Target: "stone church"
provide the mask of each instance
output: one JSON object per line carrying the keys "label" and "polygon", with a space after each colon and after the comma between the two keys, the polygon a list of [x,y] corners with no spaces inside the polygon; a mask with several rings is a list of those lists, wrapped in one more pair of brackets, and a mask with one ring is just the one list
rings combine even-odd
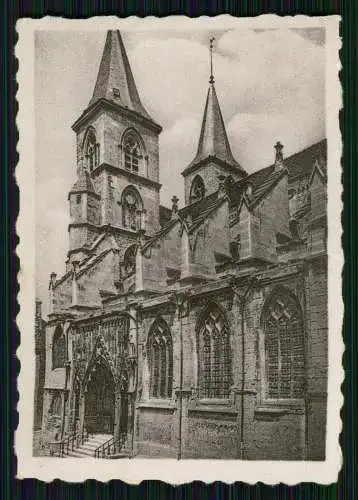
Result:
{"label": "stone church", "polygon": [[108,31],[92,99],[72,127],[77,139],[77,180],[69,192],[69,247],[64,275],[51,274],[49,285],[50,312],[43,329],[43,404],[41,433],[44,452],[64,456],[205,458],[291,460],[325,460],[327,381],[327,180],[325,139],[285,159],[281,142],[274,144],[272,165],[250,174],[234,159],[211,73],[196,155],[189,165],[182,165],[186,197],[181,208],[175,195],[170,208],[160,205],[159,138],[162,128],[142,105],[120,31]]}

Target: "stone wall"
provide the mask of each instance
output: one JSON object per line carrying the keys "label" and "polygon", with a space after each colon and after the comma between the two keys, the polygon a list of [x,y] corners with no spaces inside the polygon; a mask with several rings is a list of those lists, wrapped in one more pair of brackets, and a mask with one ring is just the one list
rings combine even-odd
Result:
{"label": "stone wall", "polygon": [[211,275],[215,275],[215,267],[219,259],[231,259],[229,244],[228,206],[228,201],[225,201],[200,224],[190,236],[190,241],[191,255],[189,271],[191,270],[193,274]]}
{"label": "stone wall", "polygon": [[165,291],[169,277],[168,272],[168,268],[180,271],[181,257],[180,251],[181,239],[181,225],[178,221],[164,236],[158,238],[146,248],[142,251],[138,250],[141,254],[137,256],[137,266],[141,268],[141,280],[140,287],[145,289]]}
{"label": "stone wall", "polygon": [[[321,259],[316,259],[309,264],[305,280],[305,289],[307,313],[307,407],[307,428],[308,458],[312,460],[323,460],[325,456],[325,439],[327,416],[327,379],[328,357],[328,312],[327,295],[328,291],[327,280],[327,265],[325,257]],[[339,336],[342,332],[336,332]]]}
{"label": "stone wall", "polygon": [[[140,356],[138,366],[142,367],[141,382],[143,388],[137,410],[137,439],[140,443],[140,449],[152,454],[163,445],[178,451],[178,442],[180,387],[180,327],[183,335],[183,384],[182,457],[216,458],[277,459],[300,460],[307,456],[317,459],[324,459],[325,407],[326,362],[327,333],[325,329],[326,307],[325,291],[322,280],[324,269],[320,271],[320,278],[315,276],[316,287],[321,289],[320,294],[312,284],[319,310],[312,304],[313,322],[307,334],[310,339],[307,355],[312,367],[308,373],[308,385],[315,388],[307,396],[307,400],[293,405],[280,403],[267,405],[262,398],[259,345],[260,319],[263,306],[276,287],[284,285],[296,296],[305,311],[305,292],[302,283],[304,275],[293,267],[283,284],[277,268],[277,284],[272,274],[268,284],[261,287],[256,284],[247,295],[243,328],[242,332],[241,310],[240,301],[228,291],[217,291],[213,298],[204,295],[192,300],[189,315],[182,319],[181,326],[176,312],[163,305],[161,309],[171,329],[174,353],[173,395],[171,399],[160,402],[151,402],[147,389],[149,369],[144,358]],[[196,326],[206,307],[213,300],[223,308],[230,326],[232,355],[233,386],[229,400],[213,402],[198,400],[196,395],[197,377]],[[154,320],[153,316],[143,321],[142,334],[142,346],[147,332]],[[322,318],[320,329],[314,326],[319,314]],[[315,444],[318,431],[321,435],[320,445]],[[244,349],[245,365],[243,370],[242,348]]]}
{"label": "stone wall", "polygon": [[[102,223],[110,224],[116,227],[123,227],[122,210],[122,195],[125,188],[132,186],[137,190],[141,198],[143,205],[143,209],[146,210],[146,231],[148,235],[152,235],[160,229],[159,218],[159,192],[158,188],[145,182],[140,180],[140,178],[128,177],[124,171],[111,171],[110,173],[103,169],[99,174],[95,173],[94,181],[101,195],[102,211]],[[107,192],[105,192],[105,184],[106,186]]]}
{"label": "stone wall", "polygon": [[228,169],[213,162],[208,162],[201,166],[199,166],[191,171],[189,174],[185,173],[184,178],[185,200],[185,204],[188,205],[190,201],[190,192],[192,183],[195,177],[198,175],[202,178],[205,186],[205,197],[217,191],[219,187],[219,176],[226,176],[231,175],[236,181],[243,176],[238,170],[237,174],[230,169]]}
{"label": "stone wall", "polygon": [[[139,174],[159,183],[159,153],[158,134],[145,126],[143,122],[134,118],[126,116],[112,111],[106,111],[103,116],[104,135],[103,140],[103,161],[108,164],[124,168],[120,147],[123,135],[128,129],[134,129],[139,135],[143,142],[144,150],[142,151],[143,155],[142,169]],[[146,155],[149,158],[145,160]]]}
{"label": "stone wall", "polygon": [[80,305],[96,305],[101,306],[101,301],[100,290],[104,290],[107,292],[111,292],[115,293],[116,289],[114,283],[116,276],[116,266],[118,269],[118,255],[110,250],[100,261],[90,267],[88,270],[78,277],[77,282],[78,291],[77,292],[77,303]]}

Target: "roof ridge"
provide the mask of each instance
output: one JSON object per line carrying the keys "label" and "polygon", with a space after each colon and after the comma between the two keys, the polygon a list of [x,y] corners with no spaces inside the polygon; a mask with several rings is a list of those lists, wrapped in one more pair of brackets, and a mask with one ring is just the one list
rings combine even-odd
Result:
{"label": "roof ridge", "polygon": [[284,168],[279,171],[277,171],[272,174],[261,184],[259,186],[253,194],[253,198],[249,201],[250,208],[254,206],[257,202],[261,200],[265,195],[280,179],[282,177],[286,174],[288,174],[287,168]]}
{"label": "roof ridge", "polygon": [[194,219],[193,224],[189,227],[188,232],[191,233],[202,221],[206,219],[208,215],[214,211],[217,208],[226,200],[228,199],[225,196],[221,198],[218,198],[214,204],[206,210],[200,214],[200,216],[196,219]]}
{"label": "roof ridge", "polygon": [[89,263],[82,269],[81,269],[77,275],[77,276],[81,276],[82,275],[90,268],[100,260],[107,254],[112,251],[113,251],[113,248],[110,248],[106,249],[102,252],[96,256],[92,256],[94,257],[93,261]]}
{"label": "roof ridge", "polygon": [[150,247],[151,245],[161,237],[165,235],[170,228],[174,226],[176,222],[177,222],[181,219],[177,218],[172,220],[165,226],[159,231],[152,236],[143,246],[141,250],[143,251]]}

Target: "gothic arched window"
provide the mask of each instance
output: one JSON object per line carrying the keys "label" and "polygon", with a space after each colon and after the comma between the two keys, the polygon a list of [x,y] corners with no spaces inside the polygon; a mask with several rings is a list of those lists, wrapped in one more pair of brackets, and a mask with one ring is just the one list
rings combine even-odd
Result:
{"label": "gothic arched window", "polygon": [[194,178],[194,179],[191,186],[190,193],[190,203],[192,203],[201,199],[204,198],[205,194],[205,187],[203,179],[198,175]]}
{"label": "gothic arched window", "polygon": [[57,368],[63,368],[66,358],[66,346],[65,337],[62,330],[61,326],[57,326],[54,333],[52,343],[52,368],[53,370]]}
{"label": "gothic arched window", "polygon": [[171,398],[172,394],[173,376],[173,349],[171,333],[167,324],[163,319],[159,318],[154,323],[151,328],[148,338],[148,356],[150,375],[150,388],[149,392],[151,398]]}
{"label": "gothic arched window", "polygon": [[212,304],[207,307],[198,326],[197,334],[198,358],[198,386],[200,398],[228,398],[230,388],[232,384],[231,352],[229,328],[225,316],[219,307],[214,304]]}
{"label": "gothic arched window", "polygon": [[301,310],[297,300],[292,296],[288,290],[279,290],[268,299],[263,309],[262,326],[264,337],[265,355],[264,364],[265,368],[264,381],[265,388],[264,395],[266,399],[303,399],[304,391],[304,343],[303,320]]}
{"label": "gothic arched window", "polygon": [[61,415],[62,405],[62,399],[61,395],[59,391],[56,391],[53,396],[50,409],[50,414],[55,416],[59,416]]}
{"label": "gothic arched window", "polygon": [[128,186],[124,191],[122,197],[122,222],[123,226],[132,230],[138,230],[140,226],[140,218],[143,207],[142,201],[140,196],[137,190],[132,186]]}
{"label": "gothic arched window", "polygon": [[134,245],[130,245],[125,252],[124,257],[124,272],[125,276],[128,276],[133,274],[136,270],[136,246]]}
{"label": "gothic arched window", "polygon": [[126,169],[134,173],[138,174],[139,170],[139,162],[142,157],[139,142],[135,136],[135,135],[131,133],[126,136],[124,140],[123,146],[124,158],[124,165]]}
{"label": "gothic arched window", "polygon": [[84,144],[84,151],[86,162],[87,167],[90,172],[99,164],[99,145],[96,141],[96,137],[93,128],[89,128],[87,132]]}

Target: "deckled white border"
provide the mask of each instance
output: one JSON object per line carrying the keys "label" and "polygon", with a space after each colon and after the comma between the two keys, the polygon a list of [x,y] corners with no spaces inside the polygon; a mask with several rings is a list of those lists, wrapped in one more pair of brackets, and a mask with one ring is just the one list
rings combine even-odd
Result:
{"label": "deckled white border", "polygon": [[[19,103],[17,122],[19,133],[18,149],[20,160],[16,170],[16,176],[20,191],[20,212],[17,223],[17,232],[20,238],[17,253],[20,259],[21,269],[18,276],[20,287],[18,298],[21,307],[17,320],[21,335],[21,343],[16,354],[21,362],[21,370],[18,378],[19,402],[19,424],[15,437],[15,450],[18,461],[18,478],[34,477],[48,482],[56,478],[71,482],[80,482],[90,478],[105,481],[116,478],[132,483],[138,483],[145,479],[156,479],[176,484],[200,480],[207,482],[218,480],[230,483],[234,481],[295,484],[304,481],[328,484],[336,481],[342,460],[338,437],[342,425],[339,412],[344,400],[340,388],[344,376],[342,358],[344,347],[342,336],[343,307],[341,274],[343,265],[343,252],[341,246],[341,228],[342,194],[340,161],[342,148],[342,143],[337,114],[342,104],[342,98],[338,72],[341,66],[338,51],[341,45],[339,37],[339,16],[315,17],[298,16],[281,18],[272,14],[253,18],[239,19],[226,15],[213,18],[205,17],[194,19],[178,16],[159,19],[152,17],[141,19],[133,17],[123,20],[112,17],[98,17],[87,20],[69,20],[46,17],[40,20],[22,19],[16,25],[19,37],[15,52],[19,62],[17,99]],[[163,459],[133,460],[58,459],[32,456],[33,397],[35,364],[32,354],[34,349],[35,283],[35,164],[34,159],[35,143],[34,96],[34,30],[96,30],[118,29],[128,30],[189,29],[270,28],[274,27],[297,28],[326,27],[326,121],[328,145],[328,242],[329,264],[328,282],[329,288],[329,352],[327,437],[326,441],[327,459],[323,462],[303,462],[219,460],[186,460],[180,461]]]}

